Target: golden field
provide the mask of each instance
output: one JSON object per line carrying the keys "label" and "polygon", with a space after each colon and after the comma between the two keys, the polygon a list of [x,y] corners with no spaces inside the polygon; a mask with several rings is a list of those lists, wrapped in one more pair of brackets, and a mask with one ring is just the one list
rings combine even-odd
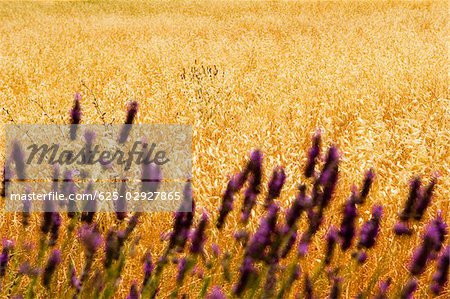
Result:
{"label": "golden field", "polygon": [[[285,208],[296,193],[296,186],[301,180],[311,136],[317,127],[323,130],[325,144],[337,143],[342,155],[339,185],[323,226],[314,239],[307,258],[301,262],[302,273],[311,272],[319,264],[324,252],[323,238],[330,223],[339,225],[342,205],[349,195],[352,184],[360,185],[365,170],[373,166],[376,172],[376,180],[367,202],[360,210],[359,224],[370,217],[369,212],[373,203],[382,203],[385,208],[380,236],[365,265],[360,270],[348,253],[338,253],[333,264],[349,265],[339,272],[343,278],[343,297],[350,298],[366,288],[371,279],[393,278],[392,294],[405,283],[408,274],[406,267],[413,250],[420,242],[421,224],[411,239],[395,239],[392,228],[407,196],[409,179],[416,174],[422,175],[426,183],[434,172],[440,173],[438,183],[425,223],[441,209],[446,222],[450,221],[450,103],[448,79],[448,5],[445,1],[395,2],[362,1],[346,2],[259,2],[237,1],[211,2],[58,2],[0,2],[0,98],[3,110],[0,114],[2,141],[5,135],[4,123],[68,123],[75,91],[82,94],[83,123],[123,123],[128,100],[139,101],[138,123],[177,123],[193,125],[193,188],[198,211],[205,207],[214,222],[229,176],[241,169],[253,148],[260,148],[264,154],[265,183],[275,165],[282,165],[288,175],[280,201]],[[134,234],[142,236],[134,251],[134,259],[128,259],[116,298],[125,298],[132,280],[142,278],[142,256],[149,249],[155,260],[164,248],[159,236],[172,228],[171,214],[145,215]],[[237,278],[241,249],[231,236],[238,226],[238,211],[234,211],[221,233],[210,224],[206,248],[212,243],[237,254],[233,260],[233,283]],[[23,230],[19,215],[2,213],[0,219],[1,237],[38,243],[40,215],[34,215],[32,225]],[[79,242],[73,239],[64,255],[53,296],[67,297],[68,281],[66,274],[70,258],[79,269],[82,264]],[[420,278],[417,298],[428,298],[427,286],[435,269],[433,265]],[[200,279],[192,276],[182,289],[192,298],[196,297],[201,287]],[[177,270],[166,271],[160,297],[169,296]],[[316,294],[322,298],[329,293],[329,283],[325,273],[315,283]],[[112,215],[96,215],[105,227],[117,225]],[[221,269],[204,272],[213,278],[213,284],[222,284]],[[259,208],[252,218],[250,227],[255,228],[259,219]],[[38,288],[38,298],[50,296],[43,288]],[[301,290],[303,282],[301,278],[293,289]],[[28,252],[17,250],[17,256],[26,256]],[[224,289],[231,289],[231,283],[224,283]],[[24,287],[29,281],[24,278],[20,282]],[[2,164],[6,158],[2,144]],[[238,199],[234,206],[239,208],[242,201]],[[447,289],[442,298],[450,294]]]}

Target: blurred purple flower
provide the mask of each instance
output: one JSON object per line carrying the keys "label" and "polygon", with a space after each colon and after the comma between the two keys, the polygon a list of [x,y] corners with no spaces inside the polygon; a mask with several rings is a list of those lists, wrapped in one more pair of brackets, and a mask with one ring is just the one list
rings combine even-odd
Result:
{"label": "blurred purple flower", "polygon": [[450,246],[446,246],[443,250],[437,262],[437,265],[435,273],[433,274],[432,281],[430,288],[433,294],[438,295],[440,294],[448,280],[449,269],[450,261]]}
{"label": "blurred purple flower", "polygon": [[21,146],[19,142],[15,141],[13,144],[12,151],[11,155],[15,165],[17,177],[19,181],[22,181],[26,179],[25,165],[24,154]]}
{"label": "blurred purple flower", "polygon": [[226,299],[226,297],[225,295],[220,288],[221,287],[215,286],[214,286],[211,291],[206,297],[206,299]]}
{"label": "blurred purple flower", "polygon": [[149,281],[154,269],[154,265],[152,262],[152,260],[150,252],[147,252],[144,259],[144,276],[142,285],[145,286]]}
{"label": "blurred purple flower", "polygon": [[281,192],[281,190],[284,184],[286,179],[286,175],[282,167],[278,167],[273,170],[272,176],[269,182],[268,187],[268,196],[266,197],[265,206],[267,207],[272,203],[274,199],[278,198]]}
{"label": "blurred purple flower", "polygon": [[403,210],[400,214],[400,220],[405,221],[409,219],[411,217],[414,210],[414,206],[415,206],[420,197],[421,180],[422,179],[418,176],[411,181],[410,185],[410,189],[408,197]]}
{"label": "blurred purple flower", "polygon": [[343,217],[340,228],[339,233],[341,240],[341,249],[345,251],[346,250],[351,247],[353,238],[355,234],[355,220],[357,216],[357,212],[356,205],[352,197],[346,201],[343,211]]}
{"label": "blurred purple flower", "polygon": [[423,216],[431,201],[432,196],[434,188],[437,182],[437,178],[433,177],[430,182],[426,187],[423,193],[417,200],[415,204],[414,211],[414,219],[416,220],[420,220],[424,217]]}
{"label": "blurred purple flower", "polygon": [[411,275],[420,275],[425,271],[426,265],[430,258],[431,258],[432,252],[440,242],[438,229],[432,222],[425,228],[425,232],[423,236],[423,241],[421,245],[414,251],[412,259],[409,268]]}
{"label": "blurred purple flower", "polygon": [[140,295],[137,284],[134,280],[131,285],[129,295],[125,298],[130,299],[139,299],[140,297]]}
{"label": "blurred purple flower", "polygon": [[331,261],[332,256],[338,239],[338,233],[337,229],[333,226],[332,225],[329,229],[329,230],[326,237],[326,252],[324,261],[327,266]]}
{"label": "blurred purple flower", "polygon": [[240,275],[240,277],[238,281],[235,285],[233,289],[233,293],[237,296],[241,296],[241,295],[245,290],[254,275],[256,275],[256,271],[253,262],[252,258],[248,257],[245,257],[239,269]]}
{"label": "blurred purple flower", "polygon": [[411,299],[413,298],[413,294],[416,290],[418,286],[417,280],[413,278],[411,278],[403,288],[401,292],[400,298],[403,299]]}
{"label": "blurred purple flower", "polygon": [[315,167],[319,156],[320,155],[321,137],[321,132],[318,128],[315,133],[312,140],[312,145],[308,152],[307,163],[304,174],[306,178],[312,177],[314,174]]}
{"label": "blurred purple flower", "polygon": [[178,261],[178,266],[177,283],[181,284],[180,283],[183,281],[187,271],[187,263],[188,263],[186,258],[184,257]]}
{"label": "blurred purple flower", "polygon": [[85,253],[87,258],[90,259],[92,258],[102,243],[102,239],[97,227],[96,225],[92,226],[85,224],[80,228],[78,232],[78,236],[81,240],[81,242],[83,245],[85,249]]}
{"label": "blurred purple flower", "polygon": [[131,101],[133,102],[128,103],[128,108],[125,123],[122,128],[119,137],[118,141],[120,144],[125,143],[128,137],[130,130],[131,130],[131,126],[137,114],[138,110],[138,103],[135,101]]}
{"label": "blurred purple flower", "polygon": [[77,92],[74,97],[74,105],[72,109],[70,111],[70,124],[71,122],[70,131],[70,137],[71,141],[76,139],[76,134],[77,126],[80,122],[82,113],[81,111],[81,107],[80,103],[81,99],[81,95]]}
{"label": "blurred purple flower", "polygon": [[383,210],[381,205],[375,205],[372,209],[372,217],[369,221],[365,222],[361,228],[359,241],[358,246],[360,248],[368,248],[366,249],[372,248],[375,244],[375,240],[379,232],[380,226],[380,222],[382,214],[382,210]]}
{"label": "blurred purple flower", "polygon": [[60,264],[61,260],[61,254],[60,250],[56,249],[54,249],[51,253],[46,265],[44,269],[42,280],[43,284],[47,289],[48,287],[49,289],[52,276],[55,271],[57,266]]}
{"label": "blurred purple flower", "polygon": [[369,169],[365,174],[365,175],[362,188],[361,189],[361,190],[358,203],[360,204],[364,203],[367,197],[374,180],[375,176],[374,170],[373,169]]}
{"label": "blurred purple flower", "polygon": [[387,279],[380,282],[379,286],[379,290],[377,294],[375,295],[374,299],[386,299],[388,298],[387,293],[389,288],[392,283],[392,280],[389,276]]}
{"label": "blurred purple flower", "polygon": [[410,235],[412,234],[412,230],[411,229],[406,222],[399,221],[395,224],[394,229],[394,231],[396,235]]}
{"label": "blurred purple flower", "polygon": [[14,245],[13,241],[6,239],[5,238],[2,242],[3,247],[2,252],[0,256],[0,278],[5,276],[6,270],[10,257],[10,251],[13,249]]}
{"label": "blurred purple flower", "polygon": [[194,254],[198,254],[203,252],[203,247],[206,239],[206,235],[205,232],[208,221],[208,216],[204,210],[202,216],[202,217],[196,229],[193,234],[191,241],[191,245],[190,252]]}

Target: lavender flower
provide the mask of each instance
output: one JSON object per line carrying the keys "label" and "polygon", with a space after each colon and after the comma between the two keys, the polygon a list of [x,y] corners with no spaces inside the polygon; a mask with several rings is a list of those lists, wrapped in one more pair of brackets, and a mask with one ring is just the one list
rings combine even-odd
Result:
{"label": "lavender flower", "polygon": [[410,235],[412,234],[412,230],[411,229],[406,222],[399,221],[395,224],[394,229],[394,231],[396,235]]}
{"label": "lavender flower", "polygon": [[[92,199],[94,200],[88,200],[84,206],[83,211],[84,209],[84,211],[81,216],[81,221],[91,224],[94,220],[95,213],[97,209],[97,198]],[[90,182],[89,182],[84,193],[94,195],[94,186],[92,181]]]}
{"label": "lavender flower", "polygon": [[234,285],[233,292],[236,296],[240,296],[245,290],[248,285],[252,279],[256,274],[256,271],[254,267],[252,258],[248,257],[245,257],[239,269],[240,273],[240,277],[238,282]]}
{"label": "lavender flower", "polygon": [[159,166],[153,163],[151,163],[147,165],[143,163],[142,170],[142,179],[141,192],[156,192],[158,189],[162,180],[162,176],[161,171]]}
{"label": "lavender flower", "polygon": [[118,142],[121,144],[125,143],[127,139],[131,129],[131,125],[133,122],[137,113],[138,109],[138,103],[135,101],[129,102],[127,114],[126,118],[125,123],[120,133]]}
{"label": "lavender flower", "polygon": [[105,257],[104,264],[105,268],[109,268],[114,260],[118,260],[118,259],[120,255],[120,249],[121,245],[116,231],[111,229],[110,229],[107,234],[105,242]]}
{"label": "lavender flower", "polygon": [[187,271],[187,265],[188,263],[186,258],[184,257],[179,260],[178,265],[177,283],[179,284],[183,281]]}
{"label": "lavender flower", "polygon": [[303,210],[304,211],[307,207],[308,209],[309,203],[307,202],[306,193],[306,186],[303,184],[299,186],[299,192],[293,203],[291,207],[286,213],[286,223],[287,229],[285,230],[290,230],[295,224],[300,217]]}
{"label": "lavender flower", "polygon": [[375,205],[372,210],[372,218],[363,225],[360,232],[360,237],[358,245],[359,248],[368,248],[366,249],[372,248],[375,244],[375,240],[378,234],[379,230],[382,211],[383,210],[381,205]]}
{"label": "lavender flower", "polygon": [[295,230],[290,234],[285,246],[283,248],[280,254],[281,258],[285,258],[288,255],[295,243],[297,238],[297,231]]}
{"label": "lavender flower", "polygon": [[437,182],[437,178],[433,177],[430,182],[425,189],[422,195],[418,198],[414,208],[414,219],[416,220],[420,220],[424,217],[423,216],[431,201],[433,190]]}
{"label": "lavender flower", "polygon": [[209,294],[208,294],[206,298],[209,299],[226,299],[226,297],[225,295],[220,288],[221,287],[215,286],[214,286]]}
{"label": "lavender flower", "polygon": [[230,213],[233,208],[234,196],[235,191],[236,193],[237,185],[237,176],[233,176],[230,180],[224,193],[222,200],[222,204],[219,210],[219,217],[216,225],[218,229],[222,228],[225,222],[226,217]]}
{"label": "lavender flower", "polygon": [[432,278],[432,284],[431,282],[430,288],[433,294],[438,295],[440,294],[448,280],[449,267],[450,263],[450,246],[448,246],[443,249],[442,253],[437,262],[437,265],[436,270]]}
{"label": "lavender flower", "polygon": [[423,237],[423,242],[414,252],[409,268],[411,275],[417,275],[421,274],[425,271],[426,265],[430,258],[433,250],[439,242],[439,233],[437,227],[432,223],[427,226],[425,233]]}
{"label": "lavender flower", "polygon": [[403,288],[401,292],[401,299],[411,299],[413,298],[413,294],[416,290],[418,286],[417,280],[413,278],[411,278]]}
{"label": "lavender flower", "polygon": [[263,255],[265,248],[270,245],[271,240],[270,237],[274,231],[276,223],[277,213],[279,208],[273,203],[268,209],[267,215],[261,220],[258,228],[250,240],[245,252],[245,255],[253,258],[261,260],[264,258]]}
{"label": "lavender flower", "polygon": [[372,168],[365,173],[365,175],[362,188],[360,194],[358,203],[364,203],[366,199],[374,180],[375,174]]}
{"label": "lavender flower", "polygon": [[338,239],[338,233],[337,229],[333,226],[331,226],[326,237],[326,245],[327,243],[325,258],[326,259],[324,261],[327,266],[331,261],[332,256],[336,245],[336,243]]}
{"label": "lavender flower", "polygon": [[311,281],[308,275],[306,273],[304,283],[304,289],[305,299],[313,299],[313,286]]}
{"label": "lavender flower", "polygon": [[330,294],[328,298],[331,299],[336,299],[340,297],[341,289],[341,278],[338,277],[334,277],[332,278],[333,284],[331,288]]}
{"label": "lavender flower", "polygon": [[56,249],[54,249],[51,253],[46,265],[44,269],[42,280],[43,284],[47,289],[48,287],[49,289],[52,276],[55,271],[57,266],[60,264],[61,260],[61,254],[60,250]]}
{"label": "lavender flower", "polygon": [[125,298],[130,299],[139,299],[140,297],[140,296],[137,284],[134,280],[130,288],[130,292],[128,296]]}
{"label": "lavender flower", "polygon": [[53,212],[52,215],[52,222],[50,230],[51,235],[50,236],[50,240],[49,242],[50,246],[54,246],[59,236],[59,230],[61,225],[62,219],[59,213],[57,212]]}
{"label": "lavender flower", "polygon": [[353,238],[355,233],[355,221],[357,214],[356,205],[352,197],[346,202],[343,211],[343,219],[340,226],[339,235],[341,239],[341,249],[345,251],[346,250],[351,247]]}
{"label": "lavender flower", "polygon": [[169,250],[176,249],[180,251],[183,249],[187,241],[190,228],[192,226],[195,208],[195,203],[192,198],[192,193],[191,184],[187,183],[184,190],[184,203],[192,205],[192,212],[175,212],[173,230],[170,236],[169,245]]}
{"label": "lavender flower", "polygon": [[154,270],[154,266],[152,262],[151,254],[148,252],[147,252],[144,259],[144,276],[142,285],[145,286],[146,286],[149,281],[153,271]]}
{"label": "lavender flower", "polygon": [[14,161],[16,170],[17,177],[19,181],[22,181],[26,179],[25,165],[24,154],[21,146],[19,142],[17,142],[17,141],[13,143],[12,154],[12,160]]}
{"label": "lavender flower", "polygon": [[11,169],[10,160],[8,159],[5,163],[3,170],[2,188],[0,197],[6,197],[7,191],[7,184],[13,176],[13,173]]}
{"label": "lavender flower", "polygon": [[81,111],[81,107],[80,103],[81,99],[81,95],[77,92],[74,97],[74,105],[70,112],[71,123],[70,130],[70,137],[71,141],[76,139],[76,134],[77,126],[80,122],[82,113]]}
{"label": "lavender flower", "polygon": [[2,242],[3,247],[2,252],[0,256],[0,278],[5,276],[6,270],[10,257],[10,252],[12,249],[14,245],[14,243],[10,240],[6,240],[6,239]]}
{"label": "lavender flower", "polygon": [[194,232],[192,238],[192,242],[190,250],[192,254],[198,254],[203,252],[203,249],[204,243],[206,239],[205,232],[208,220],[208,216],[205,211],[204,211],[200,222],[197,228]]}
{"label": "lavender flower", "polygon": [[20,265],[19,268],[18,272],[23,275],[26,275],[32,277],[38,276],[40,272],[38,268],[34,268],[30,265],[29,261],[26,261]]}
{"label": "lavender flower", "polygon": [[321,138],[321,132],[320,130],[316,130],[312,140],[312,145],[308,152],[308,156],[307,163],[304,174],[306,178],[312,177],[314,174],[315,166],[317,162],[318,158],[320,154]]}
{"label": "lavender flower", "polygon": [[420,177],[417,176],[411,181],[410,186],[410,190],[408,198],[406,202],[403,210],[400,214],[400,220],[405,221],[409,219],[412,215],[416,203],[420,197],[420,193],[421,181]]}
{"label": "lavender flower", "polygon": [[218,257],[220,254],[220,250],[219,246],[215,243],[214,243],[211,245],[212,251],[215,257]]}
{"label": "lavender flower", "polygon": [[77,291],[77,294],[81,289],[81,282],[78,280],[75,267],[71,264],[70,267],[70,283],[73,288]]}
{"label": "lavender flower", "polygon": [[434,249],[437,252],[439,252],[445,239],[445,237],[448,233],[448,228],[447,224],[443,221],[441,211],[438,211],[438,214],[436,218],[432,220],[431,225],[435,226],[437,232],[438,240],[435,244]]}
{"label": "lavender flower", "polygon": [[387,293],[389,288],[392,283],[392,280],[389,276],[387,279],[381,282],[379,286],[379,290],[377,294],[375,295],[374,299],[387,299]]}
{"label": "lavender flower", "polygon": [[247,222],[250,216],[251,211],[256,203],[256,199],[260,192],[260,189],[262,177],[262,153],[258,150],[254,150],[250,156],[250,160],[247,165],[243,172],[237,175],[235,179],[236,183],[236,188],[234,193],[238,192],[242,187],[244,183],[244,179],[250,174],[249,185],[245,193],[243,207],[242,205],[241,221],[245,223]]}
{"label": "lavender flower", "polygon": [[361,250],[351,255],[355,258],[356,258],[356,259],[359,264],[364,264],[367,259],[367,253],[364,251]]}
{"label": "lavender flower", "polygon": [[273,172],[271,179],[268,186],[268,196],[266,197],[265,206],[267,207],[272,203],[274,199],[278,198],[281,192],[281,190],[284,184],[286,179],[286,175],[282,167],[276,167]]}
{"label": "lavender flower", "polygon": [[78,235],[85,249],[86,258],[88,259],[92,259],[92,258],[102,243],[102,239],[97,227],[95,226],[90,226],[86,224],[84,224],[79,231]]}

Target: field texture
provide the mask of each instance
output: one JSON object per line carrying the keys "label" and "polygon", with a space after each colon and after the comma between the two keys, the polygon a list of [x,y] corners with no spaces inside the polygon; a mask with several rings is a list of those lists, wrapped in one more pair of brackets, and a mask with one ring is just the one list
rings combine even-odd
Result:
{"label": "field texture", "polygon": [[[331,224],[339,227],[342,217],[342,206],[350,195],[352,185],[360,186],[366,170],[373,167],[376,177],[365,204],[358,207],[357,228],[370,218],[373,204],[382,204],[384,208],[379,236],[364,265],[358,265],[348,252],[337,248],[330,267],[340,266],[342,298],[351,298],[364,290],[373,295],[378,289],[378,281],[391,277],[390,297],[394,297],[408,280],[408,264],[415,248],[421,244],[423,228],[440,210],[445,221],[450,221],[450,103],[448,79],[448,6],[446,2],[381,2],[377,1],[333,2],[175,2],[69,2],[65,3],[29,2],[0,2],[0,98],[3,110],[0,114],[2,141],[5,135],[4,123],[68,123],[75,92],[82,94],[82,123],[123,123],[128,101],[140,102],[135,123],[177,123],[193,125],[193,195],[197,204],[196,225],[203,207],[210,215],[205,248],[207,260],[214,256],[210,244],[217,244],[223,253],[230,252],[231,281],[224,280],[221,262],[215,259],[211,270],[201,261],[193,274],[188,276],[178,294],[194,298],[198,296],[206,278],[229,294],[238,279],[244,249],[233,237],[234,232],[245,227],[250,231],[256,230],[265,208],[258,204],[246,226],[239,223],[242,195],[238,197],[222,231],[214,226],[229,177],[243,168],[253,148],[263,152],[263,183],[266,187],[273,168],[281,165],[288,176],[278,201],[282,210],[288,207],[297,193],[298,184],[305,181],[303,174],[312,137],[317,127],[322,130],[323,150],[335,143],[341,154],[338,185],[330,204],[325,211],[323,224],[311,241],[308,254],[299,261],[302,276],[285,296],[292,297],[304,289],[304,273],[314,274],[324,258],[325,237]],[[133,280],[143,281],[142,258],[148,250],[156,262],[167,244],[160,237],[171,230],[173,215],[160,213],[142,216],[132,236],[141,238],[126,244],[127,259],[117,284],[116,299],[128,295]],[[42,215],[32,215],[29,226],[23,227],[20,214],[0,213],[0,236],[15,241],[14,257],[9,264],[4,281],[14,295],[27,288],[33,277],[14,277],[21,261],[37,259]],[[396,237],[392,229],[407,198],[411,177],[420,175],[426,185],[435,173],[438,177],[432,201],[421,222],[414,222],[413,236]],[[38,279],[35,289],[37,298],[73,295],[68,276],[70,262],[80,273],[85,258],[79,238],[66,238],[68,218],[64,216],[57,247],[65,248],[50,291],[46,290]],[[169,265],[164,270],[158,297],[168,297],[176,286],[177,265]],[[419,279],[417,298],[432,297],[428,287],[436,268],[433,261]],[[330,293],[330,281],[325,269],[315,277],[314,292],[321,299]],[[103,236],[110,227],[124,228],[113,214],[97,214]],[[98,250],[88,281],[95,285],[95,269],[102,268],[103,249]],[[288,265],[297,256],[295,250],[279,264]],[[304,216],[299,223],[300,232],[306,230],[307,222]],[[2,166],[8,155],[0,144]],[[447,288],[440,296],[447,298],[450,294]],[[90,298],[85,292],[81,298]]]}

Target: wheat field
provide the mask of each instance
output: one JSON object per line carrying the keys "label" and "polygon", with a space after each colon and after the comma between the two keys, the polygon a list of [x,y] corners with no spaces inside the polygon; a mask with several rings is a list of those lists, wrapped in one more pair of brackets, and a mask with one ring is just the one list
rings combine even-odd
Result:
{"label": "wheat field", "polygon": [[[206,208],[214,220],[229,178],[243,167],[250,151],[258,147],[264,154],[264,180],[266,184],[274,167],[282,165],[288,177],[279,201],[283,208],[291,202],[301,181],[311,137],[316,128],[321,128],[325,145],[336,144],[342,154],[339,182],[334,198],[326,213],[325,224],[313,239],[308,260],[300,262],[303,273],[312,272],[323,256],[326,227],[330,224],[340,225],[342,203],[349,197],[352,184],[360,185],[365,171],[372,167],[376,173],[376,180],[365,205],[361,208],[358,224],[368,219],[372,204],[381,203],[385,209],[379,238],[366,263],[359,270],[348,253],[339,252],[336,263],[347,266],[341,268],[343,298],[352,298],[374,279],[393,277],[393,291],[404,285],[408,273],[405,267],[415,246],[421,242],[421,223],[410,240],[404,241],[395,238],[392,229],[408,193],[409,181],[414,175],[421,175],[426,183],[434,173],[438,173],[438,183],[424,224],[441,210],[444,220],[450,221],[450,103],[448,79],[448,4],[444,1],[431,1],[257,2],[244,1],[104,2],[89,1],[85,2],[0,2],[0,78],[2,166],[7,154],[4,149],[5,123],[68,123],[74,92],[82,94],[83,124],[120,123],[124,120],[127,101],[136,100],[140,105],[136,123],[165,123],[190,124],[193,128],[193,193],[199,210]],[[172,228],[171,214],[157,213],[143,216],[133,236],[140,236],[139,243],[127,245],[131,252],[118,287],[117,298],[125,298],[133,279],[142,280],[142,257],[148,249],[155,258],[163,251],[161,236]],[[18,215],[1,212],[0,237],[38,244],[40,215],[33,215],[30,227],[23,228]],[[208,230],[207,255],[211,255],[211,243],[232,252],[232,268],[238,270],[242,248],[231,238],[238,225],[238,213],[234,211],[223,230],[219,231],[211,225]],[[68,296],[67,268],[70,260],[80,268],[83,262],[79,240],[72,239],[64,256],[52,294],[38,287],[37,298]],[[176,266],[164,273],[160,297],[168,297],[175,283]],[[181,290],[193,299],[200,291],[201,279],[192,274]],[[434,273],[431,266],[420,279],[417,299],[430,297],[426,286]],[[212,282],[230,290],[233,284],[222,280],[220,266],[216,266],[204,273],[212,278]],[[328,294],[329,282],[325,273],[316,282],[316,293],[321,299]],[[110,214],[98,214],[97,218],[104,228],[121,225]],[[263,212],[258,208],[253,214],[248,227],[254,231]],[[290,298],[304,286],[300,279],[289,293]],[[18,257],[30,254],[21,249],[14,252]],[[30,280],[24,277],[17,288],[26,286]],[[441,296],[445,298],[450,295],[448,289]],[[234,270],[232,283],[239,274]]]}

